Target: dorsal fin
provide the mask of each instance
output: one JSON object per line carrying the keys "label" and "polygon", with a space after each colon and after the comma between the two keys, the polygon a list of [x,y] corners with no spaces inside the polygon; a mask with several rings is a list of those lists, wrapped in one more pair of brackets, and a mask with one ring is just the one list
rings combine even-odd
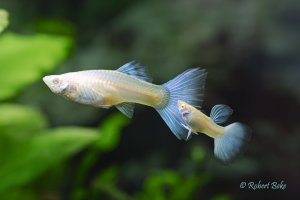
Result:
{"label": "dorsal fin", "polygon": [[131,61],[131,62],[125,64],[116,70],[122,72],[139,79],[142,80],[149,82],[152,82],[152,78],[149,77],[145,69],[145,68],[135,61]]}
{"label": "dorsal fin", "polygon": [[220,124],[225,122],[232,113],[233,111],[229,106],[220,104],[219,105],[215,105],[212,109],[210,115],[210,117],[215,123]]}

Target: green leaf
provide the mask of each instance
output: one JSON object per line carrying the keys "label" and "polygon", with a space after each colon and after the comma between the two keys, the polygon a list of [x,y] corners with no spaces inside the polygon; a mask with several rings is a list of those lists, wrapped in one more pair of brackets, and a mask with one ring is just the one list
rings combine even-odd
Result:
{"label": "green leaf", "polygon": [[115,184],[116,180],[117,180],[118,172],[118,168],[115,166],[111,166],[107,168],[100,172],[100,173],[97,178],[96,176],[95,183],[97,182],[100,182],[106,184]]}
{"label": "green leaf", "polygon": [[47,122],[44,116],[38,111],[32,108],[16,104],[11,104],[8,103],[4,104],[0,104],[0,138],[8,137],[14,140],[23,140],[30,137],[47,126]]}
{"label": "green leaf", "polygon": [[74,37],[75,33],[74,25],[71,23],[62,19],[57,20],[55,19],[39,19],[36,25],[37,32],[41,33],[52,34],[56,34],[70,36]]}
{"label": "green leaf", "polygon": [[118,144],[121,134],[121,130],[124,126],[128,124],[129,121],[128,118],[123,115],[119,113],[117,113],[108,117],[101,125],[99,129],[100,129],[101,134],[94,146],[96,149],[100,149],[104,151],[108,151],[114,149]]}
{"label": "green leaf", "polygon": [[181,179],[182,179],[180,175],[174,171],[168,170],[162,170],[164,171],[159,171],[152,175],[147,177],[147,178],[144,185],[144,191],[141,193],[137,194],[135,199],[143,200],[145,199],[164,200],[168,199],[169,193],[172,193],[175,187],[179,184],[181,185],[182,181]]}
{"label": "green leaf", "polygon": [[81,185],[83,181],[86,174],[90,169],[91,167],[99,157],[101,153],[114,149],[118,144],[120,139],[121,133],[122,128],[127,125],[129,121],[128,118],[123,115],[119,113],[115,113],[111,115],[102,123],[99,129],[100,134],[98,138],[95,143],[93,143],[90,149],[82,161],[79,168],[78,173],[77,171],[76,185]]}
{"label": "green leaf", "polygon": [[54,69],[67,55],[71,44],[71,40],[69,37],[61,36],[54,36],[42,34],[37,34],[33,36],[24,36],[10,33],[6,33],[0,37],[0,92],[0,100],[3,100],[12,97],[17,94],[17,92],[31,83],[38,80],[41,80],[42,75]]}
{"label": "green leaf", "polygon": [[191,157],[194,162],[196,162],[200,163],[204,160],[205,156],[205,152],[206,153],[204,148],[200,146],[194,146],[191,151]]}
{"label": "green leaf", "polygon": [[0,197],[1,199],[10,200],[16,200],[20,199],[25,200],[36,200],[40,199],[36,193],[35,191],[31,190],[8,190],[4,192],[2,192],[0,193]]}
{"label": "green leaf", "polygon": [[121,190],[116,187],[116,182],[118,175],[118,168],[114,166],[110,166],[102,171],[95,179],[92,185],[92,189],[90,193],[93,195],[93,199],[106,199],[125,200],[130,200],[132,199],[128,194]]}
{"label": "green leaf", "polygon": [[206,183],[208,179],[206,175],[183,177],[179,172],[171,170],[161,170],[152,175],[148,176],[144,184],[144,191],[136,194],[134,199],[141,200],[147,199],[164,200],[166,199],[171,200],[179,200],[183,199],[187,200],[192,199],[194,195],[197,190],[201,189],[202,184]]}
{"label": "green leaf", "polygon": [[67,127],[65,128],[59,128],[52,131],[49,131],[33,138],[25,144],[17,148],[13,154],[14,155],[0,165],[0,175],[1,179],[0,184],[0,192],[7,189],[25,185],[26,184],[51,167],[66,159],[83,148],[96,140],[98,136],[98,130],[75,127]]}
{"label": "green leaf", "polygon": [[233,199],[230,195],[226,194],[220,194],[215,196],[211,199],[214,200],[232,200]]}
{"label": "green leaf", "polygon": [[9,19],[9,15],[8,12],[2,9],[0,9],[0,33],[6,28],[9,22],[8,17]]}
{"label": "green leaf", "polygon": [[20,105],[14,104],[10,104],[0,104],[0,163],[12,154],[11,153],[23,143],[27,142],[31,138],[40,133],[47,125],[45,117],[38,111],[32,108]]}
{"label": "green leaf", "polygon": [[176,200],[187,199],[185,200],[192,199],[193,199],[194,194],[197,190],[201,189],[200,184],[201,180],[200,176],[193,176],[195,177],[190,177],[183,180],[178,184],[177,184],[176,188],[173,189],[172,194],[171,194],[169,199]]}

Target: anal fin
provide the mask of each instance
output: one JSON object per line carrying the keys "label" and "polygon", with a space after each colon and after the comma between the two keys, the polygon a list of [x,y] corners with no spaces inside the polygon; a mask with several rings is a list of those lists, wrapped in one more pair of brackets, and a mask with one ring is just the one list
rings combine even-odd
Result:
{"label": "anal fin", "polygon": [[125,115],[130,118],[132,118],[134,111],[134,106],[136,106],[132,103],[123,103],[116,105],[116,108]]}

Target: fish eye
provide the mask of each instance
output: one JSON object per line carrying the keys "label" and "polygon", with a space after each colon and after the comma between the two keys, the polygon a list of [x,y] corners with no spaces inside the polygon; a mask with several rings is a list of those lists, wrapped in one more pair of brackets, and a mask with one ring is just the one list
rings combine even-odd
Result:
{"label": "fish eye", "polygon": [[52,80],[53,84],[58,84],[59,83],[59,79],[57,78],[55,78]]}

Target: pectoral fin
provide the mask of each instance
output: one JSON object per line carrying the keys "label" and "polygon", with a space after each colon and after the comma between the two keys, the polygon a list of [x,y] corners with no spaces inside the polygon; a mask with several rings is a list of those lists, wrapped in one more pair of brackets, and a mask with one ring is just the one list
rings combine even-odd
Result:
{"label": "pectoral fin", "polygon": [[104,97],[96,91],[94,89],[88,88],[89,89],[85,89],[79,96],[77,101],[80,103],[84,104],[91,105],[98,107],[102,107],[102,106],[104,102]]}
{"label": "pectoral fin", "polygon": [[134,111],[134,104],[130,103],[122,103],[117,105],[116,104],[116,108],[125,115],[130,118],[132,118]]}
{"label": "pectoral fin", "polygon": [[188,130],[188,132],[186,140],[189,140],[192,133],[195,133],[193,134],[198,135],[198,133],[193,131],[191,127],[187,125],[181,123],[182,126]]}
{"label": "pectoral fin", "polygon": [[98,106],[98,107],[106,109],[108,109],[112,106],[107,106],[101,105],[103,106]]}

